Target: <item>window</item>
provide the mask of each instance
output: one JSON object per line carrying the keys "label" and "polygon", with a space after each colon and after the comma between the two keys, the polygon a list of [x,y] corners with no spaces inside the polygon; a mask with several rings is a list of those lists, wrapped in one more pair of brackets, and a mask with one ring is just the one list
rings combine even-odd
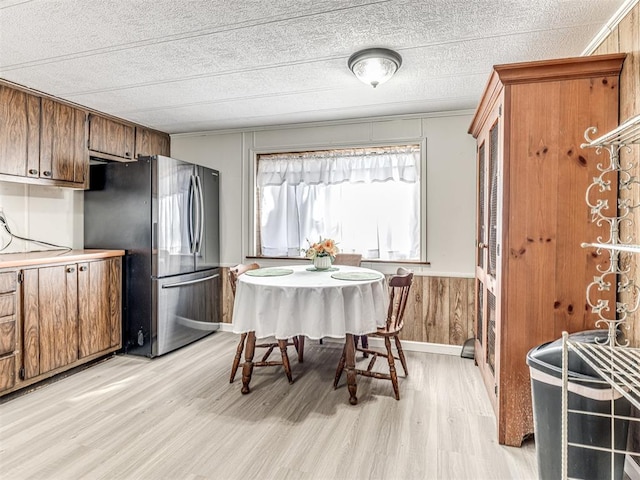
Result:
{"label": "window", "polygon": [[336,239],[341,251],[362,253],[364,259],[401,260],[420,260],[420,145],[404,145],[400,146],[330,150],[298,153],[258,154],[256,182],[257,186],[258,253],[264,256],[278,256],[299,257],[310,242],[318,241],[320,237]]}

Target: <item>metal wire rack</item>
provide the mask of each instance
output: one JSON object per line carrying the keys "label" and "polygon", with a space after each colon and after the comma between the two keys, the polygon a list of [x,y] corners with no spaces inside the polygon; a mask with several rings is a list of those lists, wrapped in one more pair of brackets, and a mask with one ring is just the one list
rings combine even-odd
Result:
{"label": "metal wire rack", "polygon": [[[601,173],[586,190],[586,201],[591,211],[592,221],[609,226],[609,238],[598,238],[596,242],[581,244],[585,248],[595,248],[599,254],[609,254],[609,260],[586,289],[587,302],[599,318],[595,327],[606,327],[609,335],[604,343],[585,343],[572,341],[567,333],[563,332],[562,353],[562,479],[568,479],[569,449],[586,449],[610,453],[611,479],[616,478],[615,458],[625,454],[640,455],[640,451],[631,451],[616,444],[615,429],[619,428],[620,422],[640,422],[640,418],[616,412],[616,400],[624,398],[640,412],[640,349],[628,347],[628,341],[620,341],[619,331],[627,326],[628,317],[640,308],[640,286],[636,285],[630,275],[629,261],[621,256],[640,253],[640,245],[631,243],[634,239],[622,234],[623,230],[634,231],[634,214],[640,205],[634,202],[633,195],[626,199],[619,199],[617,206],[611,206],[598,195],[611,189],[613,182],[617,182],[618,191],[624,191],[640,185],[640,180],[634,173],[638,165],[636,158],[621,163],[621,151],[633,152],[632,145],[640,143],[640,115],[628,120],[612,131],[592,140],[590,136],[597,132],[593,126],[585,132],[586,143],[581,148],[595,148],[598,154],[604,149],[608,154],[608,160],[597,166]],[[610,404],[609,413],[601,413],[569,408],[569,391],[576,391],[577,382],[569,374],[569,352],[573,352],[594,371],[593,382],[607,385]],[[568,433],[570,415],[577,420],[577,415],[610,418],[611,439],[610,444],[605,446],[570,441]],[[619,298],[614,307],[598,296],[599,292],[606,291],[616,287]],[[622,296],[631,302],[619,301]]]}

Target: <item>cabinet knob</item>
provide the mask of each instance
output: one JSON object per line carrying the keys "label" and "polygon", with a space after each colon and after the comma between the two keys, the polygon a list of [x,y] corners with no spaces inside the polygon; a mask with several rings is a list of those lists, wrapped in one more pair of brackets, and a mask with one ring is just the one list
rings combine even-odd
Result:
{"label": "cabinet knob", "polygon": [[43,176],[48,177],[52,176],[51,175],[51,172],[49,171],[43,171]]}
{"label": "cabinet knob", "polygon": [[36,175],[38,174],[38,170],[34,169],[29,169],[28,172],[30,175]]}
{"label": "cabinet knob", "polygon": [[129,158],[131,157],[131,153],[129,152],[125,152],[125,157]]}
{"label": "cabinet knob", "polygon": [[488,244],[482,242],[478,242],[478,248],[482,249],[487,248],[488,248]]}
{"label": "cabinet knob", "polygon": [[75,272],[75,268],[71,267],[68,267],[67,269],[67,273],[71,273]]}
{"label": "cabinet knob", "polygon": [[80,266],[79,269],[79,271],[83,272],[87,270],[87,267],[85,266]]}

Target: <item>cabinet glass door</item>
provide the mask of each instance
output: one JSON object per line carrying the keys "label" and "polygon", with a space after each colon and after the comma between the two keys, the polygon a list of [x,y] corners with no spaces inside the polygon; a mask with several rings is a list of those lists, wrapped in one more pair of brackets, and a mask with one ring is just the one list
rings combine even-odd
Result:
{"label": "cabinet glass door", "polygon": [[476,358],[479,364],[488,366],[491,374],[495,374],[496,324],[497,314],[496,283],[499,254],[498,236],[499,218],[499,139],[500,135],[498,114],[495,116],[495,122],[478,137],[477,165],[478,171],[477,200],[477,216],[476,283],[476,326],[475,330],[476,344]]}

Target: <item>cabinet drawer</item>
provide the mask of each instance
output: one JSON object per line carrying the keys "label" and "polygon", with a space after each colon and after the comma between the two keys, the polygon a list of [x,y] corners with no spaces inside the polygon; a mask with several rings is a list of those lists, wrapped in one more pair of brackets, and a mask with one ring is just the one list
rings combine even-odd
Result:
{"label": "cabinet drawer", "polygon": [[13,388],[15,385],[16,368],[16,364],[15,355],[11,355],[0,359],[0,392],[6,390]]}
{"label": "cabinet drawer", "polygon": [[16,312],[16,297],[15,293],[4,294],[0,295],[0,318],[2,317],[14,315]]}
{"label": "cabinet drawer", "polygon": [[5,272],[0,273],[0,294],[10,292],[16,291],[17,283],[17,272],[13,271]]}
{"label": "cabinet drawer", "polygon": [[0,356],[3,355],[14,352],[16,345],[16,320],[15,316],[0,318]]}

